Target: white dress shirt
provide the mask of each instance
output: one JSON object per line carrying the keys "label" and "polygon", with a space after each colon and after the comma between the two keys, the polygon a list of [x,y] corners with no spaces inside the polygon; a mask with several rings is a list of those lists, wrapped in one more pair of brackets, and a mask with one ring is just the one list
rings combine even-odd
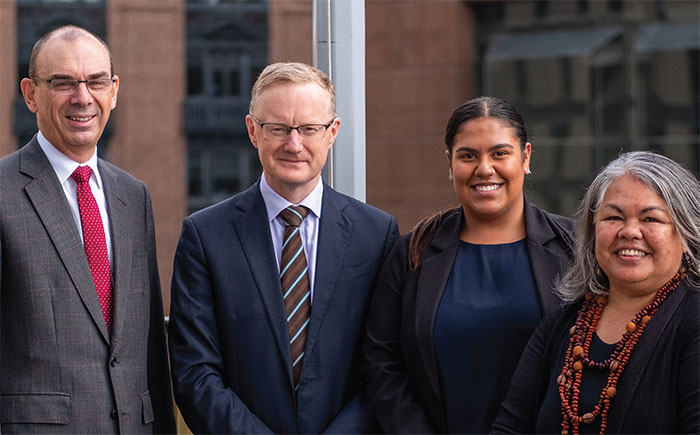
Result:
{"label": "white dress shirt", "polygon": [[69,205],[79,233],[82,242],[84,243],[82,227],[78,202],[77,197],[77,183],[70,177],[78,166],[88,166],[93,170],[89,180],[90,187],[97,203],[101,216],[104,228],[110,267],[112,267],[112,248],[109,227],[109,218],[107,212],[104,191],[104,187],[100,175],[97,163],[97,153],[96,148],[94,153],[88,161],[83,164],[79,164],[61,152],[50,143],[40,131],[37,138],[40,146],[53,168],[62,187]]}
{"label": "white dress shirt", "polygon": [[318,230],[320,221],[322,204],[323,184],[319,178],[318,183],[311,193],[298,204],[292,204],[274,191],[267,183],[263,172],[260,182],[260,189],[266,207],[275,255],[279,273],[284,230],[287,224],[278,216],[281,211],[291,205],[302,205],[311,210],[300,226],[300,234],[307,262],[311,294],[311,303],[313,303],[314,294],[315,268],[317,250]]}

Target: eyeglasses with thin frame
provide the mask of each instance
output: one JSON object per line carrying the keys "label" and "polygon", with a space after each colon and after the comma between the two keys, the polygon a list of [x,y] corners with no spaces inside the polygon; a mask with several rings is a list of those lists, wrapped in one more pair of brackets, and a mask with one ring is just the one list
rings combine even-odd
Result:
{"label": "eyeglasses with thin frame", "polygon": [[117,78],[111,77],[109,78],[105,77],[95,79],[82,80],[63,78],[45,79],[35,78],[33,79],[39,82],[46,82],[51,92],[56,95],[73,95],[77,90],[80,83],[85,83],[89,92],[94,95],[100,95],[109,93],[112,89]]}
{"label": "eyeglasses with thin frame", "polygon": [[262,122],[250,113],[250,116],[255,122],[259,124],[262,129],[265,138],[275,140],[280,140],[288,138],[290,135],[292,130],[296,130],[301,137],[306,140],[312,140],[319,139],[335,121],[335,118],[331,119],[327,124],[308,124],[297,126],[289,126],[285,124]]}

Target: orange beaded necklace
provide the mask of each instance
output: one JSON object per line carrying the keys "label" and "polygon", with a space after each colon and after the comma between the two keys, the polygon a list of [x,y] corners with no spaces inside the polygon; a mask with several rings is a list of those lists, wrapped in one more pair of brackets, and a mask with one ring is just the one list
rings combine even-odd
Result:
{"label": "orange beaded necklace", "polygon": [[[604,434],[606,428],[608,412],[612,401],[617,392],[618,381],[624,370],[634,349],[646,326],[666,298],[680,283],[686,277],[686,268],[682,267],[680,271],[658,291],[653,301],[642,309],[626,326],[626,332],[618,342],[611,356],[602,362],[592,361],[589,356],[589,349],[602,312],[607,302],[607,296],[597,296],[590,292],[585,295],[585,301],[580,309],[575,323],[569,331],[570,339],[561,374],[557,379],[562,415],[562,434],[566,435],[570,433],[578,434],[581,422],[588,424],[600,417],[600,435]],[[579,415],[579,397],[584,367],[600,370],[609,370],[607,382],[601,392],[599,401],[590,412]]]}

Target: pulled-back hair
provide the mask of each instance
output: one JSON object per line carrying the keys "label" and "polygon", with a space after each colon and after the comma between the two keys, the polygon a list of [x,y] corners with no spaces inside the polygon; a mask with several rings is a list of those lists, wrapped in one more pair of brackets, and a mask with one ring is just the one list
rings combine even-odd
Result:
{"label": "pulled-back hair", "polygon": [[576,217],[575,255],[572,265],[559,282],[557,290],[563,300],[569,302],[577,300],[589,290],[596,294],[603,295],[609,293],[607,277],[602,273],[596,273],[598,265],[595,255],[595,218],[607,190],[616,179],[625,175],[634,177],[652,190],[665,202],[675,228],[691,261],[689,277],[698,284],[698,261],[700,257],[700,183],[694,175],[680,164],[660,154],[642,151],[624,153],[604,167],[592,182],[580,204]]}
{"label": "pulled-back hair", "polygon": [[[525,150],[528,140],[526,128],[522,117],[516,109],[508,103],[495,97],[484,96],[467,101],[455,110],[448,121],[445,134],[445,143],[448,152],[451,157],[455,137],[463,124],[471,120],[481,118],[492,118],[497,120],[505,126],[513,129],[520,143],[521,150]],[[420,266],[420,254],[445,219],[455,213],[459,212],[461,205],[438,212],[434,215],[420,221],[413,229],[409,244],[409,266],[412,271]]]}
{"label": "pulled-back hair", "polygon": [[316,83],[328,93],[329,99],[329,114],[332,118],[336,116],[336,98],[333,84],[329,77],[322,71],[316,68],[306,64],[294,62],[277,62],[269,65],[260,73],[252,89],[249,109],[249,113],[255,116],[256,106],[260,96],[264,90],[273,85],[283,83],[293,84]]}

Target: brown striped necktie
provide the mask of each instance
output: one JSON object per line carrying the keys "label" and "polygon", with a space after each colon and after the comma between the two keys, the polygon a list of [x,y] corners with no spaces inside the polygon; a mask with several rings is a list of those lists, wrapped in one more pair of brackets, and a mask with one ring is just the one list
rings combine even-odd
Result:
{"label": "brown striped necktie", "polygon": [[290,342],[292,369],[295,387],[297,387],[300,377],[311,307],[310,294],[310,285],[307,262],[302,243],[299,228],[303,220],[308,214],[308,209],[302,206],[290,206],[281,211],[279,215],[287,225],[284,231],[282,251],[280,266],[280,275]]}

